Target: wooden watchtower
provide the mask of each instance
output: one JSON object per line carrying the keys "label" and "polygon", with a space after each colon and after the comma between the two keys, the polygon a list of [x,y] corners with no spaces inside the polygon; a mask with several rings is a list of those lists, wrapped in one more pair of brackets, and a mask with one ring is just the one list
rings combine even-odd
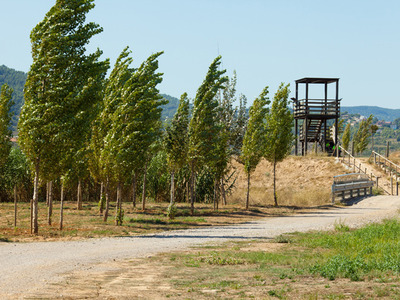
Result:
{"label": "wooden watchtower", "polygon": [[[308,143],[315,143],[316,150],[319,144],[324,152],[333,153],[335,148],[338,143],[338,120],[340,116],[339,82],[339,78],[310,78],[306,77],[295,81],[296,85],[296,91],[295,98],[292,98],[293,102],[293,111],[295,122],[295,133],[296,137],[295,148],[295,155],[298,155],[298,146],[301,145],[301,155],[307,155]],[[310,89],[315,85],[323,85],[324,95],[318,98],[310,98]],[[299,98],[299,87],[305,87],[305,98]],[[327,120],[334,120],[334,128],[331,132],[327,123],[333,123]],[[332,86],[335,90],[332,92],[331,89],[329,94],[331,98],[328,98],[328,87]]]}

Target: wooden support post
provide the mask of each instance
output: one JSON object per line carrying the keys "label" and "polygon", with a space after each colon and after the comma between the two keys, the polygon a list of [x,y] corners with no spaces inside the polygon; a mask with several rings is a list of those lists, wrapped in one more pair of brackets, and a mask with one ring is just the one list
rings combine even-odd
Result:
{"label": "wooden support post", "polygon": [[389,178],[392,180],[390,180],[391,188],[391,195],[393,195],[393,177]]}
{"label": "wooden support post", "polygon": [[376,177],[376,186],[378,189],[379,186],[379,182],[378,184],[379,180],[379,177]]}
{"label": "wooden support post", "polygon": [[386,158],[389,158],[389,151],[390,143],[391,142],[387,141],[386,154]]}
{"label": "wooden support post", "polygon": [[367,168],[365,168],[365,172],[363,173],[367,174]]}
{"label": "wooden support post", "polygon": [[399,195],[398,190],[399,192],[399,182],[396,181],[396,195],[398,196]]}
{"label": "wooden support post", "polygon": [[353,168],[354,172],[353,170],[354,174],[356,169],[355,159],[354,157],[353,164]]}
{"label": "wooden support post", "polygon": [[359,163],[359,173],[361,173],[361,163]]}

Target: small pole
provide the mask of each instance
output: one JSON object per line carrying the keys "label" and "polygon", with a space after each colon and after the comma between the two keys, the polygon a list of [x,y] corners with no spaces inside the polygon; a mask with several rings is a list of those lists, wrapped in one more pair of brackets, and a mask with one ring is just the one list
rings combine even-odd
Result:
{"label": "small pole", "polygon": [[376,185],[377,189],[379,187],[378,180],[379,182],[379,177],[376,177]]}
{"label": "small pole", "polygon": [[398,196],[399,195],[398,190],[399,192],[399,184],[396,180],[396,195]]}
{"label": "small pole", "polygon": [[365,168],[365,172],[363,173],[367,174],[367,168]]}
{"label": "small pole", "polygon": [[356,169],[355,159],[354,157],[353,164],[353,166],[354,174]]}
{"label": "small pole", "polygon": [[17,185],[15,185],[14,188],[14,227],[18,226],[17,225]]}
{"label": "small pole", "polygon": [[359,173],[361,173],[361,162],[359,165]]}

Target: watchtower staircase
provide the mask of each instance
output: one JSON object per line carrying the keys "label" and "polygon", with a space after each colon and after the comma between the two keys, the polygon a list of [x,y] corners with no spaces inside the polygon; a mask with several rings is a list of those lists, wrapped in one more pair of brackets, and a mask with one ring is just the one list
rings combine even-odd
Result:
{"label": "watchtower staircase", "polygon": [[[338,142],[338,133],[336,129],[338,126],[338,120],[340,116],[340,101],[338,93],[338,78],[306,78],[296,80],[296,97],[292,98],[293,102],[293,111],[295,122],[295,133],[296,137],[295,150],[295,154],[298,155],[299,143],[301,147],[301,155],[306,155],[310,144],[319,145],[323,151],[333,154],[335,148]],[[315,84],[324,85],[324,97],[317,99],[309,97],[310,86]],[[335,98],[328,98],[328,85],[335,84]],[[299,85],[305,85],[305,97],[299,100]],[[332,131],[329,130],[328,124],[328,120],[334,120],[334,126]]]}

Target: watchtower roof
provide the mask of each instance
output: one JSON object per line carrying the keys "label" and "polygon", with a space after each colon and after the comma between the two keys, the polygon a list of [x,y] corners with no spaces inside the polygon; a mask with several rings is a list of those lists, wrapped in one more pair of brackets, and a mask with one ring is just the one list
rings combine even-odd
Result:
{"label": "watchtower roof", "polygon": [[320,84],[327,84],[340,81],[339,80],[339,78],[322,78],[308,77],[304,77],[306,78],[299,79],[294,82],[299,83],[303,83]]}

